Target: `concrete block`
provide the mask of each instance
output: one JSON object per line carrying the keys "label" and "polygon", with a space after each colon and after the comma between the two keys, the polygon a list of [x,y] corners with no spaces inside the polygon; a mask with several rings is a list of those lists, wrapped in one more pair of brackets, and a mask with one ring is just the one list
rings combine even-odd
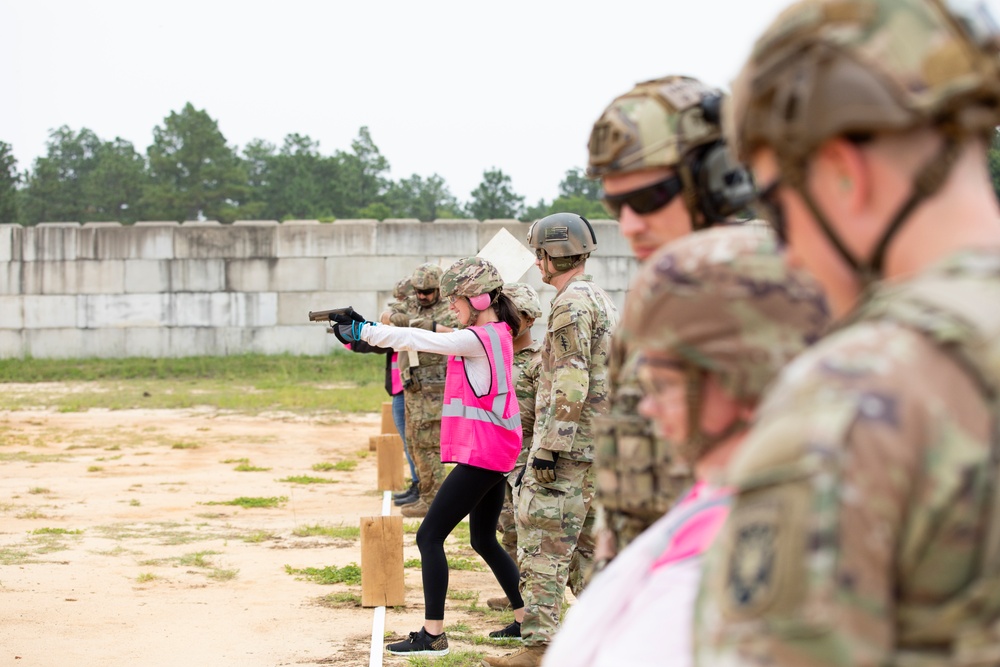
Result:
{"label": "concrete block", "polygon": [[125,280],[124,261],[120,260],[95,261],[91,260],[79,260],[75,261],[45,261],[27,262],[23,264],[23,283],[22,288],[25,294],[116,294],[124,292]]}
{"label": "concrete block", "polygon": [[60,295],[56,296],[42,295],[24,295],[23,300],[24,329],[54,329],[63,330],[67,328],[75,328],[79,326],[79,318],[77,306],[78,297],[71,295]]}
{"label": "concrete block", "polygon": [[610,257],[594,255],[587,262],[587,272],[593,276],[595,283],[608,292],[621,291],[627,291],[633,276],[637,273],[639,266],[638,261],[632,257]]}
{"label": "concrete block", "polygon": [[0,295],[0,329],[10,329],[19,330],[24,328],[23,305],[23,297],[19,296],[6,296]]}
{"label": "concrete block", "polygon": [[125,356],[125,329],[83,329],[81,333],[79,351],[72,357],[93,358],[120,358]]}
{"label": "concrete block", "polygon": [[385,290],[391,291],[397,281],[410,275],[418,265],[427,261],[424,257],[400,256],[363,256],[359,257],[333,257],[325,259],[325,288],[329,291],[352,291]]}
{"label": "concrete block", "polygon": [[334,223],[320,223],[313,221],[287,221],[276,229],[276,256],[280,258],[291,257],[316,257],[374,255],[376,251],[377,222],[373,221],[341,221]]}
{"label": "concrete block", "polygon": [[233,222],[233,226],[277,226],[279,223],[275,220],[237,220]]}
{"label": "concrete block", "polygon": [[176,357],[236,354],[242,347],[241,339],[245,332],[234,328],[214,328],[198,327],[188,328],[168,328],[169,340],[165,352],[165,356]]}
{"label": "concrete block", "polygon": [[403,255],[419,255],[440,256],[445,255],[463,257],[475,255],[478,251],[478,223],[441,221],[433,223],[405,222],[390,223],[385,221],[377,226],[376,253],[380,256]]}
{"label": "concrete block", "polygon": [[169,345],[171,334],[171,329],[164,327],[133,327],[121,330],[124,334],[124,357],[150,357],[155,358],[168,356]]}
{"label": "concrete block", "polygon": [[[10,224],[0,224],[0,262],[11,262],[14,258],[14,243],[15,229],[20,229],[20,225]],[[20,241],[20,234],[18,234],[18,241]]]}
{"label": "concrete block", "polygon": [[0,359],[22,358],[25,356],[23,331],[19,330],[10,330],[0,329]]}
{"label": "concrete block", "polygon": [[174,230],[174,256],[178,259],[201,258],[267,258],[274,257],[275,238],[278,227],[243,226],[241,227],[208,225],[203,223],[193,224],[184,223],[180,228]]}
{"label": "concrete block", "polygon": [[[326,310],[348,306],[352,306],[359,313],[371,320],[376,319],[380,313],[382,304],[378,303],[375,292],[365,291],[361,292],[319,292],[309,293],[299,292],[277,293],[277,325],[309,325],[308,316],[309,311]],[[319,323],[312,323],[310,330],[322,335],[323,327]]]}
{"label": "concrete block", "polygon": [[127,327],[147,327],[164,326],[169,323],[170,294],[102,294],[81,296],[78,303],[78,323],[81,328],[101,329]]}
{"label": "concrete block", "polygon": [[176,221],[139,221],[135,223],[134,222],[133,227],[148,227],[152,226],[161,227],[179,227],[180,223]]}
{"label": "concrete block", "polygon": [[626,238],[622,235],[617,221],[611,220],[591,220],[598,240],[598,248],[593,256],[607,257],[611,256],[624,257],[632,257],[633,255],[630,245]]}
{"label": "concrete block", "polygon": [[125,293],[186,292],[225,291],[225,261],[220,259],[200,259],[192,260],[125,260]]}
{"label": "concrete block", "polygon": [[181,223],[182,226],[187,227],[220,227],[221,223],[216,220],[188,220]]}
{"label": "concrete block", "polygon": [[0,262],[0,294],[18,295],[23,293],[23,278],[22,274],[23,262],[17,261],[11,261],[9,262]]}
{"label": "concrete block", "polygon": [[97,226],[90,229],[86,224],[80,232],[78,253],[79,257],[102,260],[111,259],[171,259],[174,255],[174,234],[178,224],[154,223],[145,223],[133,225],[120,225],[116,224],[111,226]]}
{"label": "concrete block", "polygon": [[273,326],[277,321],[277,294],[272,292],[247,293],[218,292],[214,293],[176,293],[169,296],[170,302],[171,326],[182,327],[246,327]]}
{"label": "concrete block", "polygon": [[477,252],[485,246],[501,229],[505,229],[509,232],[527,248],[526,237],[530,224],[520,222],[516,220],[489,220],[476,225],[477,235]]}
{"label": "concrete block", "polygon": [[77,328],[47,328],[45,329],[25,329],[23,333],[23,348],[25,355],[37,358],[78,358],[82,356],[84,330]]}
{"label": "concrete block", "polygon": [[124,260],[124,270],[125,280],[124,292],[143,294],[166,292],[171,291],[170,260],[135,260]]}
{"label": "concrete block", "polygon": [[24,261],[54,261],[73,260],[77,259],[78,241],[80,226],[77,222],[61,223],[40,223],[34,226],[24,228],[22,235],[22,257]]}
{"label": "concrete block", "polygon": [[323,289],[325,281],[325,260],[319,257],[289,258],[278,259],[230,260],[226,262],[226,287],[234,291],[314,291]]}

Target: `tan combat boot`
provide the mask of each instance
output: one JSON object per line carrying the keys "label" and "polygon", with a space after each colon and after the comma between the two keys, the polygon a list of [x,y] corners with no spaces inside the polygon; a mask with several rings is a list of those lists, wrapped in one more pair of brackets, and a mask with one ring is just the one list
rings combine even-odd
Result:
{"label": "tan combat boot", "polygon": [[498,611],[506,611],[511,609],[511,605],[508,597],[504,596],[503,597],[489,598],[487,601],[487,608]]}
{"label": "tan combat boot", "polygon": [[420,518],[425,517],[429,508],[429,503],[422,497],[414,502],[401,506],[401,512],[402,516],[410,518]]}
{"label": "tan combat boot", "polygon": [[527,646],[520,649],[515,653],[500,657],[485,657],[481,663],[481,667],[540,667],[547,648],[547,644],[541,644],[542,645]]}

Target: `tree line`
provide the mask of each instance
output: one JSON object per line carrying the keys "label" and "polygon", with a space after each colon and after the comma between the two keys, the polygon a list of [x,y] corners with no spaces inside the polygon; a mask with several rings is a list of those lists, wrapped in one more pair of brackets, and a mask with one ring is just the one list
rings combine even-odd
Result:
{"label": "tree line", "polygon": [[318,143],[306,135],[288,134],[280,147],[257,138],[241,149],[228,144],[215,119],[188,103],[178,112],[172,112],[153,131],[153,141],[143,154],[124,139],[103,140],[86,127],[75,131],[66,125],[50,132],[46,154],[36,159],[30,169],[19,170],[10,145],[0,140],[0,221],[30,225],[48,221],[117,221],[128,224],[141,220],[177,220],[211,219],[226,223],[239,219],[317,219],[323,221],[357,218],[415,218],[426,222],[440,218],[514,218],[531,221],[552,212],[569,210],[594,218],[607,217],[599,202],[599,183],[586,179],[581,168],[568,169],[553,202],[541,200],[531,207],[513,190],[510,177],[499,168],[485,169],[482,180],[464,203],[454,196],[442,176],[414,174],[396,181],[389,178],[390,164],[374,142],[367,127],[361,127],[349,150],[322,154]]}

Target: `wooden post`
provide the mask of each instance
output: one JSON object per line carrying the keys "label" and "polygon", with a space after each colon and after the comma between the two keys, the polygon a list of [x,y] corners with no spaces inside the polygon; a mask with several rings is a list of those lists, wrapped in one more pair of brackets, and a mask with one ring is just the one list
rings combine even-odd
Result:
{"label": "wooden post", "polygon": [[383,402],[382,407],[381,434],[398,434],[392,414],[392,401],[388,402]]}
{"label": "wooden post", "polygon": [[377,441],[376,445],[378,473],[378,490],[401,490],[404,484],[403,471],[403,448],[402,439],[397,435],[383,435],[374,437]]}
{"label": "wooden post", "polygon": [[405,604],[405,594],[403,564],[403,525],[401,516],[376,516],[360,518],[362,607],[400,606]]}
{"label": "wooden post", "polygon": [[377,446],[380,438],[384,436],[378,435],[376,436],[370,436],[369,441],[369,451],[373,452],[377,451]]}

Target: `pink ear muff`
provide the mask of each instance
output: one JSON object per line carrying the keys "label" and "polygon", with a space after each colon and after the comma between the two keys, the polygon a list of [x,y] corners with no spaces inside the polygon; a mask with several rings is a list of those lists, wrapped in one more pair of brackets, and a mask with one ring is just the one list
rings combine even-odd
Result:
{"label": "pink ear muff", "polygon": [[469,298],[470,303],[474,309],[481,311],[486,309],[491,303],[490,294],[486,293]]}

